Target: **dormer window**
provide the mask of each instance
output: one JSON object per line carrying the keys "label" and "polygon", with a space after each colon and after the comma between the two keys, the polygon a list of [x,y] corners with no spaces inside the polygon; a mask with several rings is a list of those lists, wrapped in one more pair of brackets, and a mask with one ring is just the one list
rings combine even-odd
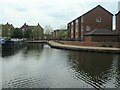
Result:
{"label": "dormer window", "polygon": [[96,22],[101,22],[101,17],[97,17],[96,20]]}

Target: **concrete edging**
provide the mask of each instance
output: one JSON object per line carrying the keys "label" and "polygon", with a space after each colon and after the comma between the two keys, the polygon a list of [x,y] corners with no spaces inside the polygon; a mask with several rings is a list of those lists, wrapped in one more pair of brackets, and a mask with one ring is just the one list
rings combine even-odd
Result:
{"label": "concrete edging", "polygon": [[49,44],[51,48],[61,49],[68,50],[81,51],[95,52],[108,53],[114,53],[119,54],[120,52],[120,48],[113,48],[99,47],[92,47],[80,46],[66,45],[55,42],[51,41],[49,41],[48,44]]}

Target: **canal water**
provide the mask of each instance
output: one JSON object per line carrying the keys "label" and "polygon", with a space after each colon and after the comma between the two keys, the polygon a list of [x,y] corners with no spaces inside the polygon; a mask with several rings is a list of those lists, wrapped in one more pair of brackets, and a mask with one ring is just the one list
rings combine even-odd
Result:
{"label": "canal water", "polygon": [[28,46],[18,51],[3,51],[3,52],[0,58],[0,64],[2,64],[0,68],[2,72],[0,72],[3,75],[1,76],[2,80],[0,83],[1,86],[2,84],[2,88],[120,88],[120,55],[116,54],[97,53],[93,52],[83,52],[77,51],[63,50],[50,48],[47,44],[43,44],[33,43],[32,44],[28,44]]}

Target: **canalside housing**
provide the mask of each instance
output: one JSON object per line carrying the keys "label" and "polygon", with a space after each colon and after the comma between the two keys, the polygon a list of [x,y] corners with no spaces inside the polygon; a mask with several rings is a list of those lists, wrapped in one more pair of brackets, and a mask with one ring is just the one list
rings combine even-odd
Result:
{"label": "canalside housing", "polygon": [[[102,7],[102,6],[99,5],[97,6],[91,10],[84,14],[74,20],[70,22],[69,22],[67,26],[68,26],[69,34],[69,38],[71,38],[73,40],[78,40],[85,41],[85,34],[89,33],[97,29],[102,30],[104,31],[105,29],[111,32],[112,30],[112,26],[113,14],[109,12],[109,11]],[[103,39],[102,37],[101,39]]]}

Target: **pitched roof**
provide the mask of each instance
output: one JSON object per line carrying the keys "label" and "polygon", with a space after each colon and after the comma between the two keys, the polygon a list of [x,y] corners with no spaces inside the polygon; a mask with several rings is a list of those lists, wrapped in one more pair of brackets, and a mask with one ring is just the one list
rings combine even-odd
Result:
{"label": "pitched roof", "polygon": [[74,22],[73,21],[77,19],[78,19],[87,14],[99,7],[106,11],[107,12],[111,15],[113,16],[113,14],[104,8],[100,5],[97,5],[97,6],[87,12],[80,16],[68,23]]}
{"label": "pitched roof", "polygon": [[95,7],[89,11],[82,15],[83,16],[89,13],[99,7],[101,8],[113,16],[113,14],[104,8],[100,5],[99,5]]}
{"label": "pitched roof", "polygon": [[117,14],[114,15],[116,15],[120,14],[120,10]]}
{"label": "pitched roof", "polygon": [[42,30],[44,29],[40,26],[39,22],[38,25],[34,26],[30,26],[25,23],[21,28],[34,29],[38,27]]}
{"label": "pitched roof", "polygon": [[87,34],[84,35],[87,36],[97,36],[95,35],[100,36],[101,36],[104,35],[102,36],[107,35],[105,36],[109,35],[113,35],[111,36],[118,35],[116,32],[105,29],[96,29],[92,31],[87,33]]}

